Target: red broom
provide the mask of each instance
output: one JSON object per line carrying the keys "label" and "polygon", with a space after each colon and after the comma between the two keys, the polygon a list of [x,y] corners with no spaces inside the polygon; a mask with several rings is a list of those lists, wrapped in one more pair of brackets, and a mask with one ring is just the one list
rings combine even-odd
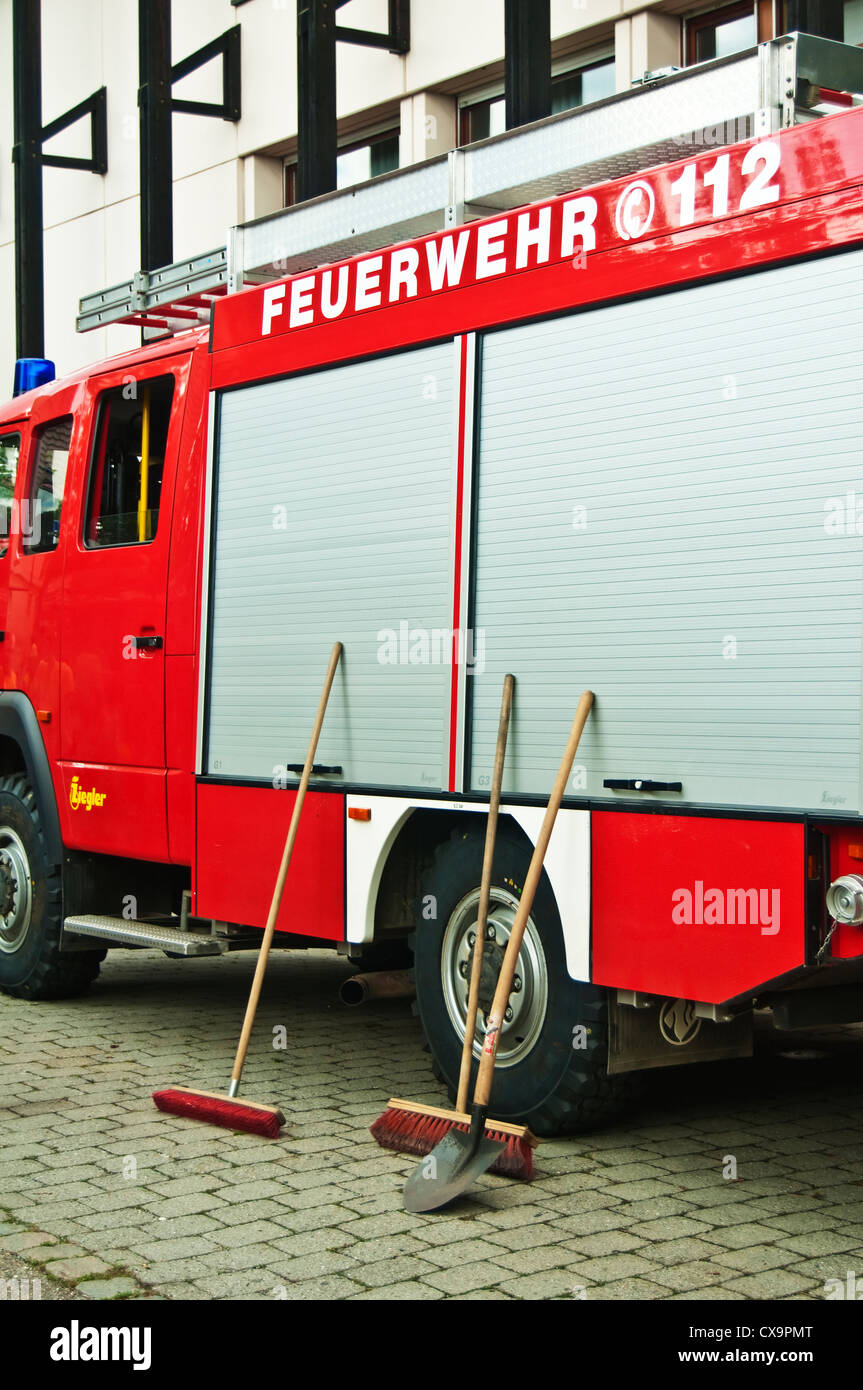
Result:
{"label": "red broom", "polygon": [[[465,1033],[455,1111],[391,1098],[387,1109],[369,1130],[381,1147],[420,1157],[428,1155],[451,1128],[470,1131],[472,1117],[467,1113],[468,1093],[477,1015],[479,986],[490,895],[492,869],[504,763],[514,684],[514,676],[506,675],[504,683],[489,808]],[[532,1150],[538,1141],[528,1128],[494,1120],[485,1124],[484,1137],[505,1145],[489,1171],[528,1181],[533,1177]]]}
{"label": "red broom", "polygon": [[342,652],[342,643],[336,643],[333,648],[314,727],[294,806],[254,977],[227,1094],[194,1090],[179,1086],[155,1092],[152,1097],[158,1110],[272,1138],[277,1137],[285,1119],[278,1107],[236,1099],[292,853],[326,708],[337,665]]}

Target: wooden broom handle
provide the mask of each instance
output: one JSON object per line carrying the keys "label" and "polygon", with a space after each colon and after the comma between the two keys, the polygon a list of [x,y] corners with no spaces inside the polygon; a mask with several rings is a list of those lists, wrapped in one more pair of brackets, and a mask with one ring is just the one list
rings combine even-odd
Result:
{"label": "wooden broom handle", "polygon": [[256,968],[232,1072],[232,1083],[239,1084],[255,1016],[286,879],[297,833],[302,809],[326,709],[337,666],[343,650],[342,644],[338,641],[333,647],[308,750],[296,797]]}
{"label": "wooden broom handle", "polygon": [[474,1105],[484,1107],[488,1105],[501,1025],[510,994],[521,944],[543,867],[544,858],[583,730],[594,700],[593,692],[585,691],[580,698],[571,731],[535,846],[505,953],[489,1017],[474,1097]]}
{"label": "wooden broom handle", "polygon": [[504,681],[489,806],[474,950],[472,962],[465,1033],[457,1095],[456,1108],[460,1113],[466,1112],[475,1032],[480,980],[489,903],[493,860],[505,755],[515,677],[507,673]]}

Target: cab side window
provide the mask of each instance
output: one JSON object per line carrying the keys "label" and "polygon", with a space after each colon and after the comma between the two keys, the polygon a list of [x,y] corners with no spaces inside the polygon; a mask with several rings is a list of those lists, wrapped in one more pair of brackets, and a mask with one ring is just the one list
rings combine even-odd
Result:
{"label": "cab side window", "polygon": [[5,556],[9,546],[9,538],[15,526],[15,515],[14,496],[20,450],[20,436],[16,434],[0,435],[0,557]]}
{"label": "cab side window", "polygon": [[41,426],[36,432],[33,447],[33,462],[29,490],[29,524],[22,538],[23,553],[41,553],[55,550],[58,543],[63,500],[73,427],[73,417],[67,416]]}
{"label": "cab side window", "polygon": [[163,469],[174,384],[172,375],[139,381],[133,380],[102,393],[99,402],[83,537],[86,549],[149,543],[155,538],[158,525]]}

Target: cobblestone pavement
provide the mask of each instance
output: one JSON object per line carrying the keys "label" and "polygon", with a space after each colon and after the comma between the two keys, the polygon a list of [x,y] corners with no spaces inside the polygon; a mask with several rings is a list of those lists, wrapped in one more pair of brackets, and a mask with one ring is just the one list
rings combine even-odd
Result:
{"label": "cobblestone pavement", "polygon": [[[90,995],[70,1002],[30,1004],[0,996],[0,1249],[91,1297],[354,1299],[822,1299],[826,1280],[863,1272],[863,1118],[860,1107],[862,1027],[763,1035],[756,1060],[653,1073],[626,1118],[600,1133],[541,1144],[532,1185],[485,1176],[455,1210],[418,1218],[403,1211],[400,1187],[414,1162],[378,1149],[366,1130],[391,1095],[444,1104],[407,1002],[383,1002],[348,1011],[337,1001],[337,987],[350,969],[336,955],[314,951],[273,956],[244,1079],[245,1096],[281,1104],[289,1124],[276,1142],[158,1114],[149,1099],[152,1089],[171,1083],[225,1090],[254,957],[171,961],[155,953],[113,954]],[[272,1044],[280,1024],[286,1031],[286,1049]]]}

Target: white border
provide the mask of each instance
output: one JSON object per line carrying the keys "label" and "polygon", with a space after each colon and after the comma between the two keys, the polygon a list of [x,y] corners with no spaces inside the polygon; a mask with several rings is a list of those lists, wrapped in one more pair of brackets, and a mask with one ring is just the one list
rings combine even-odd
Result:
{"label": "white border", "polygon": [[209,394],[207,427],[208,433],[205,470],[205,504],[203,530],[203,555],[201,579],[201,621],[198,646],[199,660],[198,702],[196,748],[196,775],[203,775],[203,756],[205,695],[207,671],[207,632],[211,561],[211,529],[213,498],[213,477],[214,473],[216,392],[212,390]]}
{"label": "white border", "polygon": [[[346,795],[346,939],[354,944],[373,940],[375,909],[382,876],[393,842],[414,809],[486,815],[486,803],[360,794]],[[590,811],[563,808],[558,814],[547,851],[544,866],[554,892],[562,924],[568,973],[575,980],[590,981],[590,837]],[[512,816],[534,844],[544,816],[544,807],[504,805],[500,812]],[[369,808],[372,816],[367,822],[347,818],[347,810],[352,807]]]}

